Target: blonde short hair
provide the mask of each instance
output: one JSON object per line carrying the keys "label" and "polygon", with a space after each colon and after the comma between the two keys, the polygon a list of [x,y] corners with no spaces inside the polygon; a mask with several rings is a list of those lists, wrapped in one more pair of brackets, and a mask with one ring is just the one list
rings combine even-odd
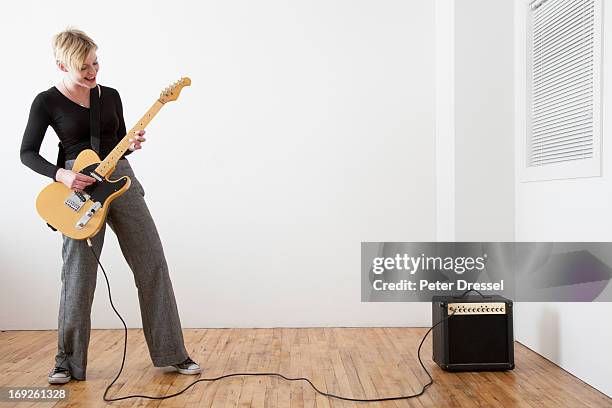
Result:
{"label": "blonde short hair", "polygon": [[86,34],[80,30],[72,28],[68,28],[54,36],[52,41],[54,56],[58,64],[61,63],[78,71],[90,52],[98,48],[94,41]]}

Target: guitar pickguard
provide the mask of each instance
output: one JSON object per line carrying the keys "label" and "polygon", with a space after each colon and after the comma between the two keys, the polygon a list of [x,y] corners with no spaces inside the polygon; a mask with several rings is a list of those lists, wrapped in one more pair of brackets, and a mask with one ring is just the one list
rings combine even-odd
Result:
{"label": "guitar pickguard", "polygon": [[94,163],[82,169],[79,173],[95,178],[97,181],[84,189],[82,193],[78,192],[72,192],[71,194],[66,200],[65,204],[73,210],[78,211],[81,207],[88,199],[95,203],[100,203],[103,208],[105,203],[110,196],[123,188],[128,182],[128,178],[123,178],[113,181],[108,181],[94,171],[98,167],[99,163]]}

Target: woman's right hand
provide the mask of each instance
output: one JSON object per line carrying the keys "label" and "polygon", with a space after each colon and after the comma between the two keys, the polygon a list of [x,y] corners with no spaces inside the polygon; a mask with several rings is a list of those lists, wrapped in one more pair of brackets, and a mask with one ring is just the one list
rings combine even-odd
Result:
{"label": "woman's right hand", "polygon": [[96,180],[93,178],[80,173],[76,173],[70,170],[61,168],[56,172],[56,180],[62,183],[69,188],[78,191],[82,191],[86,187],[94,183]]}

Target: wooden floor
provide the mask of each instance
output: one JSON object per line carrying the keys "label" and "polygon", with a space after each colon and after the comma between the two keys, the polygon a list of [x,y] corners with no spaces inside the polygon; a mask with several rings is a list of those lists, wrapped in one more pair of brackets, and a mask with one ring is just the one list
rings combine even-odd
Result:
{"label": "wooden floor", "polygon": [[[276,371],[291,377],[307,377],[323,391],[358,398],[376,398],[416,393],[427,380],[416,359],[416,349],[426,329],[420,328],[311,328],[299,329],[276,328],[272,329],[188,329],[184,331],[187,348],[191,355],[205,370],[201,376],[187,376],[152,366],[141,330],[129,330],[128,355],[124,372],[110,392],[111,398],[133,394],[164,395],[176,392],[198,378],[210,378],[234,372]],[[215,382],[200,382],[176,398],[166,400],[131,399],[110,404],[117,406],[176,407],[480,407],[612,407],[612,400],[520,344],[515,345],[516,369],[510,372],[484,373],[448,373],[441,370],[431,361],[431,342],[429,338],[423,349],[423,357],[436,382],[424,395],[416,399],[379,403],[350,403],[318,395],[306,382],[290,382],[274,377],[234,377]],[[22,387],[29,386],[47,387],[47,374],[53,365],[57,341],[57,331],[0,331],[0,386]],[[108,405],[102,400],[103,391],[120,368],[123,343],[123,330],[93,330],[90,344],[87,381],[72,381],[65,386],[72,392],[68,401],[54,403],[0,403],[0,406],[15,406],[20,408],[32,406],[57,407],[69,406],[100,407]]]}

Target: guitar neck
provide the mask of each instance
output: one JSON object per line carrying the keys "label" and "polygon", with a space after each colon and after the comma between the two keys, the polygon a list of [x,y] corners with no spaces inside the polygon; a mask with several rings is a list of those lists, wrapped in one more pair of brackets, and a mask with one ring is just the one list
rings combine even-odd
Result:
{"label": "guitar neck", "polygon": [[150,122],[161,109],[165,105],[158,100],[157,100],[141,118],[138,122],[122,139],[115,147],[98,166],[95,170],[96,173],[104,177],[110,174],[114,169],[118,161],[122,158],[124,154],[129,148],[132,142],[128,140],[135,137],[140,130],[144,130]]}

